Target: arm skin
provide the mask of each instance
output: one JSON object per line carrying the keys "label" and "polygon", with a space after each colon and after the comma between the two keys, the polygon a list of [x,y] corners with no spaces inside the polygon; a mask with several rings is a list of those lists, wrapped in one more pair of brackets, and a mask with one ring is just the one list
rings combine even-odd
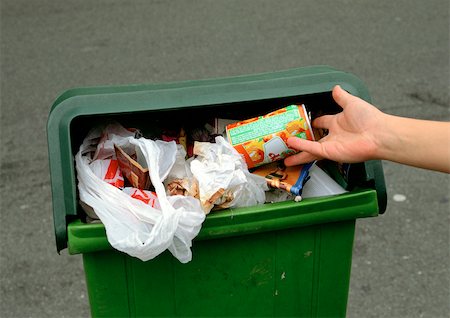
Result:
{"label": "arm skin", "polygon": [[313,127],[328,129],[330,134],[316,142],[293,137],[288,139],[288,146],[303,152],[301,152],[285,159],[285,165],[290,166],[308,162],[319,159],[330,159],[338,162],[353,163],[374,159],[387,160],[416,167],[450,173],[450,122],[444,122],[421,120],[390,115],[383,113],[370,104],[348,93],[339,86],[335,86],[332,93],[334,100],[343,108],[342,112],[335,115],[328,115],[322,116],[313,121]]}

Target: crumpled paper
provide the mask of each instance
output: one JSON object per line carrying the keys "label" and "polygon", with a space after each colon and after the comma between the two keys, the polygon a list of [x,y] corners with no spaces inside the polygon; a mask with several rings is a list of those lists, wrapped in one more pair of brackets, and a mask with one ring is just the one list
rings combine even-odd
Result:
{"label": "crumpled paper", "polygon": [[201,203],[205,213],[209,213],[212,208],[244,207],[265,203],[265,193],[268,189],[266,182],[264,178],[250,173],[241,155],[221,136],[216,136],[215,143],[203,142],[195,142],[194,147],[194,153],[197,157],[190,162],[190,170],[192,174],[198,182],[199,196]]}

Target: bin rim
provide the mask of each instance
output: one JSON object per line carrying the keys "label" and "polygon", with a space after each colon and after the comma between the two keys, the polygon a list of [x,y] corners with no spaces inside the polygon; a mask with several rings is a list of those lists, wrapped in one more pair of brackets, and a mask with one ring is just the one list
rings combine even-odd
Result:
{"label": "bin rim", "polygon": [[[215,212],[208,215],[199,233],[194,241],[218,239],[236,236],[240,236],[298,228],[320,224],[339,222],[377,216],[379,212],[377,201],[377,195],[375,189],[359,189],[346,194],[331,196],[325,198],[314,198],[306,199],[301,202],[289,201],[274,203],[269,203],[259,206],[229,209]],[[68,246],[70,254],[76,254],[103,251],[112,249],[107,239],[105,227],[101,222],[85,223],[80,220],[76,220],[68,224]]]}

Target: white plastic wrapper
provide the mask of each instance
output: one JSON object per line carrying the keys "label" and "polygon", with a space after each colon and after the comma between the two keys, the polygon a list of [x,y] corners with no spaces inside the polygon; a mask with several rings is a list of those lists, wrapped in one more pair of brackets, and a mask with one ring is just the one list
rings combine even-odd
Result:
{"label": "white plastic wrapper", "polygon": [[187,160],[185,159],[186,155],[186,151],[182,145],[177,144],[177,149],[175,162],[166,179],[164,183],[166,183],[170,182],[175,179],[182,179],[187,178],[192,180],[193,176],[190,170],[189,164],[190,162],[193,158]]}
{"label": "white plastic wrapper", "polygon": [[84,139],[82,147],[80,149],[82,155],[92,152],[92,160],[97,160],[110,159],[115,157],[114,143],[113,136],[124,137],[135,137],[137,131],[127,130],[122,126],[113,122],[105,127],[100,126],[95,128],[90,131],[85,139]]}
{"label": "white plastic wrapper", "polygon": [[126,187],[122,190],[125,194],[126,193],[132,197],[133,198],[139,200],[152,207],[156,209],[160,209],[161,208],[159,204],[159,202],[155,192],[150,191],[146,190],[143,190],[131,187]]}
{"label": "white plastic wrapper", "polygon": [[[249,172],[245,163],[240,154],[222,137],[219,136],[215,138],[216,143],[200,142],[195,142],[194,147],[194,154],[198,156],[190,163],[190,170],[198,182],[200,199],[205,212],[208,213],[213,206],[207,202],[221,189],[225,191],[224,195],[231,200],[223,207],[243,207],[265,203],[265,192],[268,188],[265,179],[262,177],[254,175]],[[224,197],[219,197],[213,204],[223,204]]]}
{"label": "white plastic wrapper", "polygon": [[[145,261],[152,259],[167,249],[182,263],[189,262],[192,258],[191,248],[193,239],[197,236],[205,216],[199,200],[190,196],[167,196],[163,183],[174,164],[177,157],[177,147],[175,142],[154,141],[143,138],[138,139],[134,138],[134,134],[114,125],[104,132],[95,129],[84,141],[75,157],[80,199],[83,203],[93,208],[105,227],[108,240],[113,247],[130,255]],[[95,175],[90,166],[93,160],[92,153],[96,159],[105,159],[114,148],[114,143],[123,148],[132,147],[143,156],[149,169],[150,177],[159,202],[159,209],[134,198]],[[97,151],[95,146],[103,134],[100,144],[101,149]]]}
{"label": "white plastic wrapper", "polygon": [[310,168],[309,173],[310,179],[308,180],[303,188],[302,197],[305,198],[309,198],[326,196],[335,195],[341,194],[347,192],[347,191],[334,180],[331,177],[315,164]]}
{"label": "white plastic wrapper", "polygon": [[106,182],[118,188],[124,188],[124,180],[123,176],[119,167],[118,161],[115,159],[104,159],[102,160],[95,160],[91,162],[90,167],[96,176],[102,179]]}

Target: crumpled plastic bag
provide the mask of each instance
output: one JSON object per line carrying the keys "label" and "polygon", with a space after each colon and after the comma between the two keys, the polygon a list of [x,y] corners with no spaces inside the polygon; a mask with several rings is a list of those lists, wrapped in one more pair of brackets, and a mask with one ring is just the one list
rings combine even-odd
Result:
{"label": "crumpled plastic bag", "polygon": [[220,135],[215,138],[216,143],[202,142],[195,142],[194,147],[194,153],[197,157],[190,162],[190,170],[192,174],[198,182],[200,200],[205,213],[209,213],[214,206],[222,208],[235,207],[243,207],[265,203],[265,193],[268,189],[266,182],[264,178],[250,173],[241,155]]}
{"label": "crumpled plastic bag", "polygon": [[[75,157],[80,200],[92,208],[105,226],[108,240],[113,247],[130,255],[145,261],[152,259],[167,249],[178,259],[183,263],[189,262],[192,258],[191,248],[193,240],[197,235],[205,218],[199,199],[189,196],[167,196],[164,187],[163,182],[174,165],[177,157],[177,147],[175,142],[154,141],[143,138],[136,139],[133,132],[128,131],[119,125],[111,125],[104,130],[96,128],[87,136]],[[94,159],[107,159],[114,151],[114,144],[124,148],[133,147],[144,159],[149,170],[151,180],[157,196],[160,209],[155,208],[139,200],[133,198],[119,189],[109,184],[94,174],[90,166]]]}
{"label": "crumpled plastic bag", "polygon": [[195,197],[195,198],[199,199],[198,190],[198,183],[190,170],[190,163],[194,158],[192,157],[186,160],[186,152],[185,148],[181,145],[177,145],[177,150],[176,159],[174,164],[167,177],[164,182],[167,190],[166,193],[169,195],[177,194]]}

